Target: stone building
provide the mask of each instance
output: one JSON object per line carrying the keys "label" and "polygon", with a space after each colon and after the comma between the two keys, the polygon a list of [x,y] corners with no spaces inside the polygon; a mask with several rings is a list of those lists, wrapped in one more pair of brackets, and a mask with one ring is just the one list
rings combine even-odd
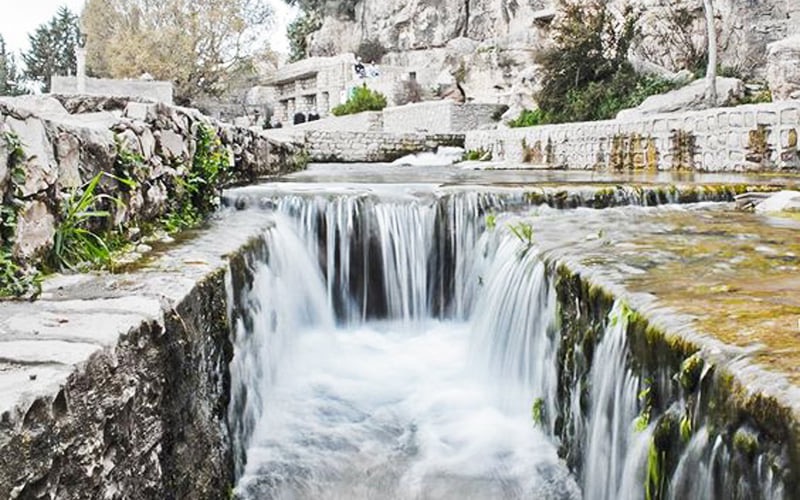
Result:
{"label": "stone building", "polygon": [[274,100],[272,123],[291,124],[293,116],[297,113],[309,114],[315,113],[322,117],[328,116],[332,108],[346,101],[348,93],[353,87],[364,85],[385,95],[389,104],[395,104],[395,95],[398,84],[406,79],[414,79],[423,87],[429,88],[435,84],[438,75],[431,69],[399,66],[388,66],[366,67],[366,78],[359,77],[354,70],[356,59],[352,52],[331,57],[313,57],[280,67],[273,77],[265,83],[266,87],[271,88]]}

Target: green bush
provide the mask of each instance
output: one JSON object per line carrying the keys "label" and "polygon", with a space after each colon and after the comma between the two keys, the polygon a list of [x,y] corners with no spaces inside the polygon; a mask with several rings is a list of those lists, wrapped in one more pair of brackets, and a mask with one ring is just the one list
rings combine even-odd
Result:
{"label": "green bush", "polygon": [[511,120],[507,123],[509,127],[514,128],[529,127],[549,123],[547,116],[541,109],[530,110],[528,109],[524,109],[517,118]]}
{"label": "green bush", "polygon": [[377,91],[373,91],[365,86],[355,88],[354,94],[345,103],[335,107],[331,111],[333,115],[338,116],[353,114],[365,111],[379,111],[386,107],[387,103],[385,96]]}
{"label": "green bush", "polygon": [[648,96],[665,92],[675,87],[673,83],[663,79],[637,74],[628,61],[629,48],[639,32],[638,24],[640,17],[638,12],[629,7],[625,9],[621,20],[613,15],[602,0],[593,0],[589,2],[578,2],[574,0],[562,0],[560,4],[563,14],[554,28],[554,45],[539,58],[543,73],[542,89],[536,97],[541,110],[539,115],[532,114],[516,119],[527,126],[544,122],[555,123],[612,119],[620,110],[638,105]]}

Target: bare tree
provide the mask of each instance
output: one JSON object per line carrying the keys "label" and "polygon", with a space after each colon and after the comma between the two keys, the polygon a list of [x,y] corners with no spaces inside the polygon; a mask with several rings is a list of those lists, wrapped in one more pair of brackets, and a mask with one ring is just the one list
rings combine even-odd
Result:
{"label": "bare tree", "polygon": [[116,78],[136,78],[147,72],[157,79],[173,81],[175,87],[176,99],[185,104],[199,97],[218,95],[226,91],[228,77],[235,69],[267,52],[268,46],[264,36],[271,12],[266,0],[88,0],[82,16],[87,36],[87,64],[89,72],[97,76]]}
{"label": "bare tree", "polygon": [[717,100],[716,82],[717,70],[717,55],[718,49],[715,22],[715,13],[712,0],[704,0],[703,4],[705,13],[708,43],[708,58],[706,74],[707,83],[706,98],[710,108],[716,106]]}

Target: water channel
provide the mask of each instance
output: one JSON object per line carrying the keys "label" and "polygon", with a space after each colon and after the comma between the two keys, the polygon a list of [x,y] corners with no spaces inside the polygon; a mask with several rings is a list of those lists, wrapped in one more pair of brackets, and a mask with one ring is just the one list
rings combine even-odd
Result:
{"label": "water channel", "polygon": [[[593,364],[566,401],[560,400],[559,351],[563,348],[554,278],[545,265],[540,243],[528,233],[530,216],[556,222],[562,211],[526,202],[523,190],[555,183],[580,194],[589,186],[614,186],[618,178],[577,173],[501,173],[497,183],[476,190],[486,176],[470,171],[376,170],[375,166],[319,167],[284,181],[229,192],[228,203],[274,213],[264,233],[265,251],[253,257],[251,286],[229,292],[247,306],[236,319],[230,418],[236,456],[236,496],[245,499],[522,499],[640,499],[646,496],[649,447],[656,423],[636,426],[647,382],[631,368],[625,330],[630,312],[619,300],[605,317]],[[706,427],[698,429],[666,488],[671,498],[785,498],[784,485],[766,465],[755,465],[746,485],[724,484],[729,451],[711,441]],[[639,188],[617,199],[605,226],[598,210],[578,208],[561,224],[567,234],[578,217],[597,225],[598,239],[630,218],[717,209],[718,204],[649,207]],[[690,178],[689,185],[710,182],[737,183],[742,177]],[[567,460],[559,438],[566,424],[574,440]],[[662,175],[635,181],[654,186],[677,179]],[[574,416],[568,424],[555,417],[566,412]]]}

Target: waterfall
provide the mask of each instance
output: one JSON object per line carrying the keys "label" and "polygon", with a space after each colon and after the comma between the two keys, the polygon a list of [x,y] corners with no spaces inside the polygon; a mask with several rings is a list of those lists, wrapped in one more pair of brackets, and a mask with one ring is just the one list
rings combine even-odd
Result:
{"label": "waterfall", "polygon": [[[451,498],[642,499],[655,422],[635,430],[644,376],[632,367],[627,335],[630,312],[622,300],[599,314],[597,338],[584,356],[584,345],[562,346],[561,308],[554,275],[536,245],[507,229],[514,215],[493,215],[506,207],[504,197],[475,193],[377,196],[363,193],[287,194],[268,199],[264,206],[274,211],[273,225],[264,231],[264,255],[253,254],[242,286],[229,285],[235,354],[231,363],[232,391],[229,418],[236,456],[237,497],[246,498]],[[737,475],[728,471],[733,460],[725,443],[703,427],[693,434],[668,484],[670,498],[720,498],[719,478]],[[752,484],[767,485],[763,498],[782,498],[781,484],[764,461],[759,463]],[[566,367],[559,364],[566,348],[588,360],[586,367]],[[558,453],[573,449],[572,473]],[[567,391],[563,386],[567,370],[577,370]]]}
{"label": "waterfall", "polygon": [[265,260],[254,263],[252,283],[249,289],[240,291],[239,301],[243,306],[244,316],[236,318],[233,325],[234,355],[230,365],[232,376],[232,400],[229,410],[229,420],[234,441],[236,474],[241,474],[244,466],[244,454],[248,443],[256,431],[272,389],[280,376],[295,337],[299,331],[321,325],[332,325],[334,320],[326,295],[324,282],[316,264],[305,250],[305,244],[291,229],[287,222],[278,218],[275,225],[265,231],[264,237],[268,251]]}
{"label": "waterfall", "polygon": [[[626,461],[634,433],[634,421],[638,413],[638,379],[628,368],[626,338],[629,311],[622,301],[617,300],[609,314],[608,325],[595,353],[595,358],[601,361],[593,364],[588,381],[591,387],[590,410],[586,424],[587,440],[583,462],[585,469],[583,485],[584,497],[588,500],[599,500],[617,498],[631,491],[622,491]],[[643,478],[638,484],[643,485]]]}

